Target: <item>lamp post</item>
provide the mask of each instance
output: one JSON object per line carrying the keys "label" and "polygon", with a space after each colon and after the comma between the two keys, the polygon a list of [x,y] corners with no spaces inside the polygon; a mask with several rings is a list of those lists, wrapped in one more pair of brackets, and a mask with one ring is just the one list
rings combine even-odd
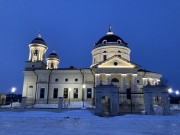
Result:
{"label": "lamp post", "polygon": [[179,90],[176,90],[175,93],[177,97],[178,102],[178,106],[180,106],[179,96],[180,94]]}
{"label": "lamp post", "polygon": [[168,91],[169,94],[173,93],[173,92],[172,88],[169,88]]}
{"label": "lamp post", "polygon": [[175,93],[177,95],[179,95],[180,93],[178,89]]}
{"label": "lamp post", "polygon": [[70,98],[71,88],[69,88],[69,109],[70,107]]}
{"label": "lamp post", "polygon": [[86,87],[86,85],[84,83],[82,87],[83,88],[82,91],[82,95],[83,105],[83,109],[84,107],[84,91]]}
{"label": "lamp post", "polygon": [[11,89],[11,107],[12,109],[13,98],[14,92],[15,94],[16,89],[17,88],[13,87]]}

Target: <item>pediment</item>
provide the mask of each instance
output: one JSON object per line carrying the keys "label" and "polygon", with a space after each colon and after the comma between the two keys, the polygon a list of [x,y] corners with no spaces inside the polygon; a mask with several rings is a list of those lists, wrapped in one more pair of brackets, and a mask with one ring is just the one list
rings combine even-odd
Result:
{"label": "pediment", "polygon": [[137,67],[137,65],[123,58],[116,56],[118,57],[115,56],[113,57],[112,57],[108,59],[107,60],[100,63],[95,66],[98,68],[133,68]]}

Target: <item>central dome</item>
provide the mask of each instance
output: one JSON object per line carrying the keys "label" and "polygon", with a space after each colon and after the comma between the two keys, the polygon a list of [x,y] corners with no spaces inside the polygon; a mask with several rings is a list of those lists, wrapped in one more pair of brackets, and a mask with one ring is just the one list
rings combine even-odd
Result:
{"label": "central dome", "polygon": [[121,46],[128,47],[127,43],[124,42],[123,39],[116,35],[114,35],[111,29],[111,25],[109,28],[109,32],[108,30],[107,35],[103,36],[96,44],[95,42],[94,49],[99,47],[108,46]]}

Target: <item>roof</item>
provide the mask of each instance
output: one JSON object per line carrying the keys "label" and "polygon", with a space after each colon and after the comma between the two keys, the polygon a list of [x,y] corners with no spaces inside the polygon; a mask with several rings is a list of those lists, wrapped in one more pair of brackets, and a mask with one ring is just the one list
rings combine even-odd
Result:
{"label": "roof", "polygon": [[54,52],[56,51],[53,51],[53,52],[49,54],[48,58],[55,58],[59,59],[58,55]]}
{"label": "roof", "polygon": [[121,46],[128,47],[128,44],[125,42],[124,41],[121,37],[118,36],[113,34],[111,27],[110,25],[109,30],[107,33],[108,34],[99,39],[99,40],[96,44],[95,42],[94,49],[99,47],[106,46]]}
{"label": "roof", "polygon": [[151,73],[161,74],[160,73],[154,72],[144,69],[139,69],[138,72],[142,72]]}
{"label": "roof", "polygon": [[32,39],[31,44],[41,44],[46,45],[46,43],[42,38],[40,34],[40,32],[37,37],[33,40]]}

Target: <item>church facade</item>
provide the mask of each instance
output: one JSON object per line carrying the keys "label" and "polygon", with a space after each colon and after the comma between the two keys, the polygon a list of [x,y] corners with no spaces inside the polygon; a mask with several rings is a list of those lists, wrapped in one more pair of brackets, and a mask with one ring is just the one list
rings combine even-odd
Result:
{"label": "church facade", "polygon": [[[24,72],[23,94],[22,92],[23,97],[27,97],[27,103],[30,104],[58,104],[58,97],[63,97],[64,102],[87,102],[90,104],[95,105],[96,91],[96,87],[102,85],[104,86],[109,85],[113,85],[118,87],[118,99],[120,107],[128,106],[133,98],[133,104],[141,110],[144,108],[144,104],[143,87],[147,85],[155,86],[159,84],[162,76],[161,74],[142,69],[140,65],[136,64],[131,61],[130,56],[131,51],[126,42],[121,38],[113,33],[110,25],[108,32],[106,35],[101,38],[98,42],[94,44],[92,51],[92,63],[89,68],[85,68],[79,69],[73,67],[65,68],[59,68],[60,59],[58,55],[53,51],[46,59],[46,52],[48,48],[47,44],[42,38],[40,34],[29,45],[29,58],[26,62],[26,66]],[[129,93],[134,93],[134,95],[129,95]],[[102,98],[106,101],[106,96]]]}

